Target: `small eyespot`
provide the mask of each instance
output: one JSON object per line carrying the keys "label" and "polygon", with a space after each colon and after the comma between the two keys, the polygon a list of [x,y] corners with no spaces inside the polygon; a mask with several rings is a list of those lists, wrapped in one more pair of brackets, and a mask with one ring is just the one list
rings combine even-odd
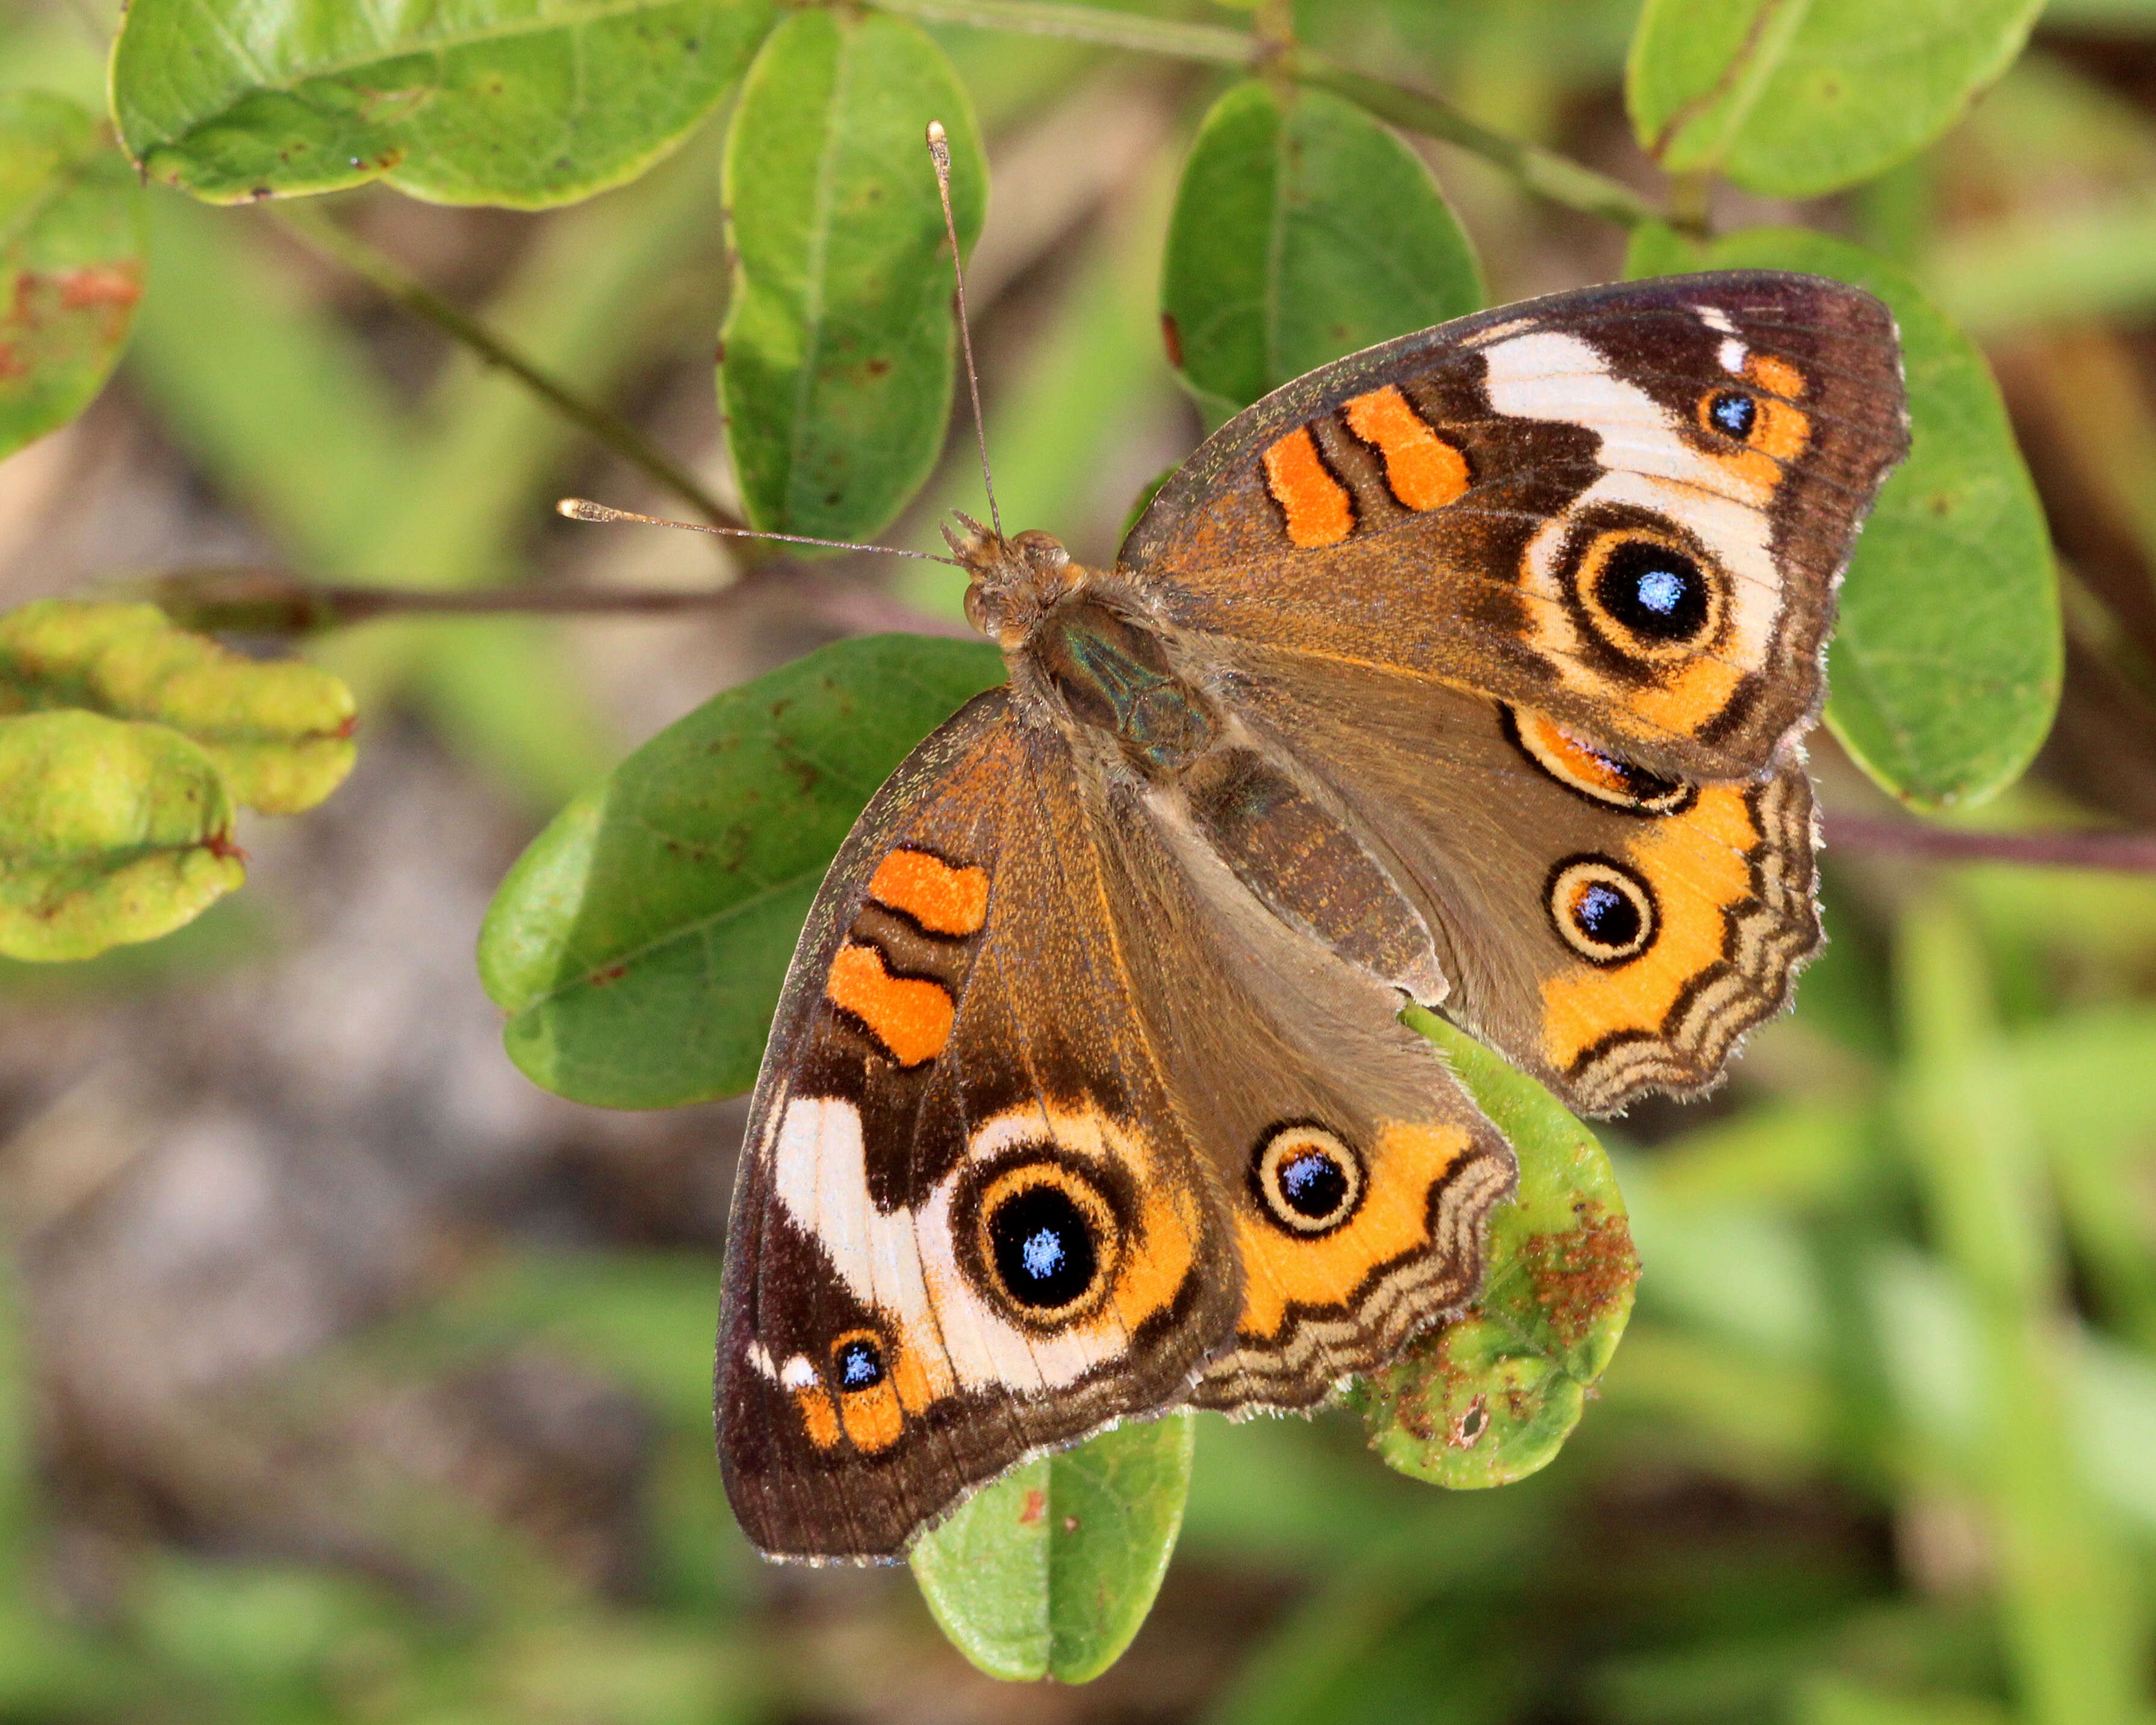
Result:
{"label": "small eyespot", "polygon": [[1312,1236],[1332,1232],[1350,1219],[1359,1206],[1366,1183],[1361,1161],[1338,1136],[1314,1124],[1296,1124],[1276,1127],[1260,1142],[1253,1164],[1254,1184],[1269,1219],[1294,1234]]}
{"label": "small eyespot", "polygon": [[1750,396],[1738,391],[1724,390],[1712,394],[1704,403],[1705,418],[1713,429],[1726,435],[1742,441],[1750,437],[1758,417],[1757,404]]}
{"label": "small eyespot", "polygon": [[979,1250],[998,1290],[1029,1318],[1061,1321],[1075,1315],[1106,1289],[1115,1241],[1115,1216],[1103,1196],[1083,1177],[1060,1163],[1041,1161],[1011,1169],[993,1182],[980,1201]]}
{"label": "small eyespot", "polygon": [[1614,965],[1635,958],[1651,947],[1657,932],[1658,916],[1653,895],[1642,880],[1604,857],[1585,856],[1566,860],[1553,871],[1548,891],[1548,911],[1558,935],[1579,956],[1597,965]]}
{"label": "small eyespot", "polygon": [[1628,634],[1655,645],[1688,642],[1698,635],[1708,621],[1710,592],[1707,578],[1694,559],[1675,548],[1645,539],[1627,538],[1616,544],[1599,562],[1593,578],[1593,598],[1598,608]]}
{"label": "small eyespot", "polygon": [[841,1392],[855,1392],[873,1389],[883,1382],[886,1374],[880,1343],[871,1332],[854,1332],[840,1337],[832,1346],[832,1381]]}

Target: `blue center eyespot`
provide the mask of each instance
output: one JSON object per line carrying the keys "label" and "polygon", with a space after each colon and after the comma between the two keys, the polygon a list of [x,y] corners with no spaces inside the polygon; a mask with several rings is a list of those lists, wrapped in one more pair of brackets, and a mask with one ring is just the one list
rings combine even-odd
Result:
{"label": "blue center eyespot", "polygon": [[1340,1209],[1349,1191],[1347,1173],[1333,1158],[1313,1148],[1293,1155],[1279,1165],[1277,1178],[1286,1204],[1303,1216],[1316,1219],[1330,1216]]}
{"label": "blue center eyespot", "polygon": [[1691,640],[1702,631],[1708,619],[1709,589],[1706,576],[1691,557],[1667,546],[1645,539],[1627,539],[1615,545],[1603,559],[1594,578],[1594,596],[1604,613],[1630,635],[1656,644],[1676,644]]}
{"label": "blue center eyespot", "polygon": [[1648,609],[1663,616],[1673,613],[1684,597],[1685,585],[1682,578],[1673,572],[1666,570],[1653,570],[1642,576],[1638,583],[1639,602]]}
{"label": "blue center eyespot", "polygon": [[1593,881],[1580,888],[1573,901],[1572,914],[1576,928],[1591,943],[1614,950],[1629,947],[1638,939],[1641,927],[1640,912],[1633,901],[1617,888],[1602,881]]}
{"label": "blue center eyespot", "polygon": [[1730,436],[1741,439],[1748,438],[1757,418],[1756,404],[1748,396],[1735,392],[1723,392],[1716,395],[1709,405],[1709,416],[1717,428]]}
{"label": "blue center eyespot", "polygon": [[1057,1185],[1044,1183],[1023,1188],[996,1205],[987,1221],[988,1240],[998,1278],[1014,1300],[1035,1311],[1051,1311],[1073,1303],[1091,1291],[1097,1273],[1100,1250],[1087,1216],[1070,1194]]}
{"label": "blue center eyespot", "polygon": [[856,1337],[841,1343],[835,1351],[835,1363],[840,1387],[847,1391],[872,1388],[883,1380],[884,1370],[880,1352],[872,1342]]}
{"label": "blue center eyespot", "polygon": [[1053,1230],[1044,1228],[1029,1238],[1020,1250],[1027,1274],[1038,1281],[1045,1281],[1052,1276],[1062,1264],[1065,1249],[1061,1237]]}

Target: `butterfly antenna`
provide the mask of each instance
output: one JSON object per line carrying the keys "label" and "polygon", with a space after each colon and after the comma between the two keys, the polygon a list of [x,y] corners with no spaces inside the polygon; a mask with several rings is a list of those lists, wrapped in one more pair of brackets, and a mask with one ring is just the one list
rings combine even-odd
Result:
{"label": "butterfly antenna", "polygon": [[562,498],[557,503],[557,512],[567,518],[593,522],[624,522],[675,528],[716,536],[783,542],[840,550],[872,552],[966,567],[956,558],[880,545],[818,538],[660,518],[613,508],[581,498]]}
{"label": "butterfly antenna", "polygon": [[941,121],[931,121],[927,126],[927,143],[932,162],[953,259],[958,319],[970,401],[984,484],[995,537],[1001,539],[1001,524],[987,451],[977,372],[972,347],[961,254],[956,230],[950,188],[951,163],[947,136]]}

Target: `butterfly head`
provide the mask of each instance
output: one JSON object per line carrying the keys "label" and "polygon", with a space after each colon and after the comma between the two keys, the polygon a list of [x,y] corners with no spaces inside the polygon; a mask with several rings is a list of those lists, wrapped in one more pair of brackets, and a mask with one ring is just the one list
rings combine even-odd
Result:
{"label": "butterfly head", "polygon": [[1060,542],[1045,531],[1031,529],[1006,538],[962,512],[957,517],[967,531],[962,535],[946,527],[943,536],[972,578],[965,599],[966,615],[973,626],[1009,652],[1025,646],[1047,611],[1079,584],[1081,573]]}

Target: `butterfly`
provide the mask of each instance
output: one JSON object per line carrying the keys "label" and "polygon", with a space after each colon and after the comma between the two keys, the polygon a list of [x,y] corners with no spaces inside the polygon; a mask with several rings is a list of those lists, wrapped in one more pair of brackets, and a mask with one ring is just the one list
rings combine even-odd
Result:
{"label": "butterfly", "polygon": [[1407,1002],[1436,1009],[1588,1114],[1712,1086],[1744,1033],[1783,1008],[1818,942],[1813,800],[1800,742],[1820,708],[1835,593],[1863,517],[1908,442],[1897,330],[1886,308],[1861,290],[1801,275],[1726,272],[1568,292],[1448,323],[1339,359],[1289,383],[1224,424],[1161,487],[1107,570],[1081,567],[1045,532],[952,535],[973,623],[1004,649],[1009,680],[969,701],[909,757],[861,814],[815,901],[785,985],[753,1102],[727,1240],[717,1384],[721,1465],[737,1517],[766,1553],[810,1559],[890,1559],[973,1490],[1024,1458],[1164,1409],[1308,1409],[1476,1296],[1487,1215],[1514,1188],[1514,1153],[1433,1050],[1399,1021]]}

